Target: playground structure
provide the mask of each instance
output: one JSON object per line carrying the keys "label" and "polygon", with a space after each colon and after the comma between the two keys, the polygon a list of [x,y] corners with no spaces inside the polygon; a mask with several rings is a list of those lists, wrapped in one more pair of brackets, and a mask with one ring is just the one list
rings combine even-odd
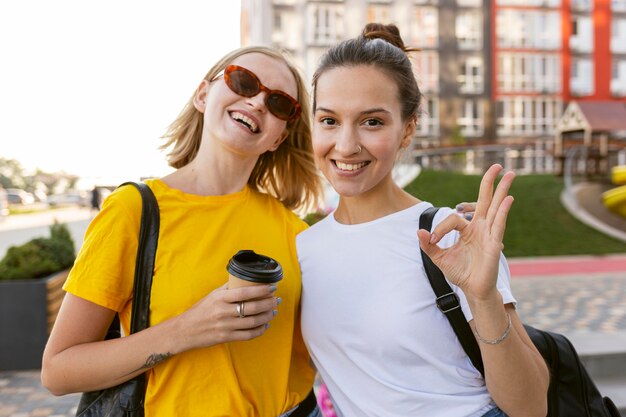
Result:
{"label": "playground structure", "polygon": [[611,169],[611,181],[614,185],[618,185],[618,187],[608,190],[602,193],[603,204],[611,211],[625,218],[626,218],[626,165],[621,166],[616,166]]}

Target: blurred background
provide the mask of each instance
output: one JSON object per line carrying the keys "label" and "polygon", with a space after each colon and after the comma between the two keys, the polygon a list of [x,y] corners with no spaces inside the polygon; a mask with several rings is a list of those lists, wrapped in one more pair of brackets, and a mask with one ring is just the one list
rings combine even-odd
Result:
{"label": "blurred background", "polygon": [[[160,138],[211,65],[226,52],[241,45],[262,44],[286,50],[309,81],[320,56],[332,44],[358,34],[365,22],[396,23],[407,45],[421,49],[411,56],[423,96],[418,130],[403,163],[396,168],[396,179],[421,198],[446,206],[475,199],[473,184],[487,166],[496,161],[526,178],[516,182],[518,215],[512,215],[506,244],[514,256],[590,253],[586,247],[571,248],[572,237],[592,233],[591,253],[623,252],[626,232],[626,0],[313,0],[254,0],[207,2],[186,0],[176,4],[163,1],[106,2],[24,0],[0,3],[0,92],[0,218],[8,214],[67,205],[88,207],[95,188],[102,199],[121,182],[168,174]],[[562,242],[525,243],[527,224],[544,224],[568,235]],[[456,174],[443,183],[451,185],[441,194],[441,184],[423,180],[430,170]],[[332,209],[337,199],[329,189],[322,213]]]}

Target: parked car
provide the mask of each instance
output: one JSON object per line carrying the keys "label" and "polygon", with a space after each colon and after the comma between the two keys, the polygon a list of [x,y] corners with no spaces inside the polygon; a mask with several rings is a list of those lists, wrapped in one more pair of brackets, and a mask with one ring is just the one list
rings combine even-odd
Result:
{"label": "parked car", "polygon": [[0,187],[0,219],[2,219],[7,216],[8,216],[9,212],[8,204],[9,206],[9,204],[6,190],[4,188]]}
{"label": "parked car", "polygon": [[53,207],[62,206],[77,205],[83,207],[88,207],[90,204],[90,198],[89,194],[85,191],[69,191],[64,193],[58,194],[49,195],[46,201],[49,206]]}
{"label": "parked car", "polygon": [[21,189],[15,188],[7,188],[6,190],[9,203],[10,204],[23,205],[27,205],[35,203],[35,198],[32,193],[27,192]]}

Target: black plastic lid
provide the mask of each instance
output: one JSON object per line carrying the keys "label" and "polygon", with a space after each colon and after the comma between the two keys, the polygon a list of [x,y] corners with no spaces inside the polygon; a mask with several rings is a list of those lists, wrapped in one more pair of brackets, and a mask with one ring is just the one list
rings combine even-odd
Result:
{"label": "black plastic lid", "polygon": [[283,271],[281,265],[275,260],[267,256],[258,254],[251,250],[240,250],[228,261],[227,270],[233,276],[249,281],[257,283],[274,283],[280,281],[283,276]]}

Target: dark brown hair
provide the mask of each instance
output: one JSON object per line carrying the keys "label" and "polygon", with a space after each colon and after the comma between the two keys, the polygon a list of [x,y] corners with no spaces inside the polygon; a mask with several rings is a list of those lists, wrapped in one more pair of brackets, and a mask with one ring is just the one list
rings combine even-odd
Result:
{"label": "dark brown hair", "polygon": [[385,72],[396,84],[398,88],[399,99],[402,109],[402,119],[407,120],[418,115],[421,93],[417,84],[408,53],[418,50],[406,47],[401,37],[398,27],[393,24],[368,23],[358,37],[344,41],[330,48],[322,57],[313,77],[312,87],[313,111],[316,106],[316,87],[318,79],[324,72],[338,67],[368,65],[376,67]]}

